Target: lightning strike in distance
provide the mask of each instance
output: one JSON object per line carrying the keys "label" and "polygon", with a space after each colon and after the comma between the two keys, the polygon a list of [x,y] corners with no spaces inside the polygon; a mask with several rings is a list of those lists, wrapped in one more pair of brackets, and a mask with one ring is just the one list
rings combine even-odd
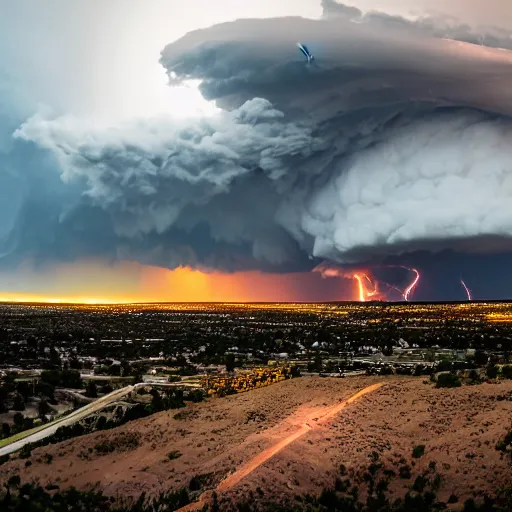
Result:
{"label": "lightning strike in distance", "polygon": [[358,288],[358,293],[359,301],[364,302],[366,301],[364,284],[363,283],[362,277],[358,274],[354,274],[353,278],[356,280]]}
{"label": "lightning strike in distance", "polygon": [[469,289],[465,283],[461,278],[460,281],[460,282],[465,290],[465,293],[466,291],[468,301],[471,301],[472,299],[471,293]]}
{"label": "lightning strike in distance", "polygon": [[322,263],[312,271],[319,272],[325,277],[341,277],[347,279],[354,279],[357,284],[357,289],[356,300],[363,302],[370,300],[392,300],[383,292],[379,291],[379,283],[394,291],[398,292],[405,301],[409,301],[417,286],[420,279],[420,273],[417,269],[400,265],[385,265],[382,267],[397,268],[401,268],[410,272],[414,273],[414,279],[410,283],[403,291],[395,286],[384,281],[377,280],[372,274],[371,269],[362,269],[355,271],[337,267],[331,266],[327,263]]}
{"label": "lightning strike in distance", "polygon": [[409,301],[409,298],[416,287],[420,278],[420,274],[416,269],[412,268],[408,268],[410,271],[415,273],[415,278],[411,284],[405,289],[404,293],[404,297],[405,301]]}

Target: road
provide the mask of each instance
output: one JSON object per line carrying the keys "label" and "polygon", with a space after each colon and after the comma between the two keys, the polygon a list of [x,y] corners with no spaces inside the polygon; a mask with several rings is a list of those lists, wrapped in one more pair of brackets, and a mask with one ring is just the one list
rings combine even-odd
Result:
{"label": "road", "polygon": [[99,411],[108,405],[119,400],[134,390],[140,387],[151,385],[151,386],[169,388],[175,387],[181,383],[142,382],[134,385],[130,385],[114,391],[85,406],[78,409],[63,418],[50,423],[44,428],[19,440],[0,448],[0,456],[13,453],[22,449],[24,445],[35,442],[53,435],[59,427],[71,425],[89,415]]}
{"label": "road", "polygon": [[59,427],[71,425],[89,415],[99,411],[111,403],[116,401],[125,396],[138,387],[146,384],[142,384],[130,385],[114,391],[83,407],[76,410],[67,416],[48,424],[47,427],[24,438],[0,448],[0,456],[6,455],[20,450],[25,444],[35,442],[53,435]]}

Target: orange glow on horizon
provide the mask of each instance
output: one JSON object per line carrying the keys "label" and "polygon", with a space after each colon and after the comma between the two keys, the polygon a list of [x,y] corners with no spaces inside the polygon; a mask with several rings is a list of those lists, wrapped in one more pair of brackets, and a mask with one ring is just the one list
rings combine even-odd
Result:
{"label": "orange glow on horizon", "polygon": [[58,304],[62,303],[77,304],[115,304],[159,302],[311,302],[343,300],[350,300],[350,289],[340,290],[336,279],[326,281],[317,273],[308,272],[281,274],[273,274],[254,271],[227,273],[219,271],[203,271],[182,267],[172,270],[144,265],[134,262],[124,262],[113,264],[97,261],[88,261],[67,264],[36,270],[28,265],[20,266],[16,273],[0,275],[0,302],[24,302]]}

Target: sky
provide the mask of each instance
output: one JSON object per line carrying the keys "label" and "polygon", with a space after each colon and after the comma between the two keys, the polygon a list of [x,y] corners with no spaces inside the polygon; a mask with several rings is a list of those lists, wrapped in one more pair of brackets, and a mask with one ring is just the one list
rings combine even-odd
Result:
{"label": "sky", "polygon": [[[139,301],[154,300],[341,300],[359,298],[355,273],[368,276],[368,290],[387,290],[383,297],[397,299],[419,269],[422,277],[414,293],[417,300],[465,299],[460,278],[469,284],[477,298],[509,298],[512,292],[512,275],[508,267],[512,230],[510,206],[512,159],[509,149],[511,140],[512,6],[500,1],[457,0],[446,4],[438,0],[347,0],[348,6],[329,0],[295,0],[246,2],[219,0],[213,10],[205,0],[191,0],[179,6],[172,0],[7,1],[0,2],[0,297]],[[308,44],[316,58],[312,67],[304,63],[294,43],[300,40]],[[341,270],[335,280],[313,270],[325,264]]]}

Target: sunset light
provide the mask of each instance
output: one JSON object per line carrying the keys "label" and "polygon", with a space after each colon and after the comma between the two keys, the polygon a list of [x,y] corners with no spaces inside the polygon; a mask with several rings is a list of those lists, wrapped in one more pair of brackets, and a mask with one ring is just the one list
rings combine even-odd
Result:
{"label": "sunset light", "polygon": [[354,300],[352,283],[336,277],[325,279],[317,273],[308,272],[276,274],[253,271],[228,273],[220,271],[198,270],[183,266],[173,270],[130,262],[111,264],[97,260],[58,265],[46,268],[44,272],[37,271],[27,265],[19,267],[13,274],[0,274],[0,302],[25,302],[83,304],[112,304],[158,302],[302,302],[316,301]]}

